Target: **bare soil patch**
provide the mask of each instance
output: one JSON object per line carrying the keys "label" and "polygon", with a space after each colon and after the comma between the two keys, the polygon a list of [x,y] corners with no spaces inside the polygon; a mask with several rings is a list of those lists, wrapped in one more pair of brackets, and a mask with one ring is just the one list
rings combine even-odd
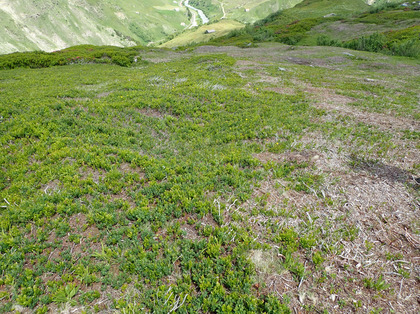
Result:
{"label": "bare soil patch", "polygon": [[[260,215],[247,220],[253,225],[253,229],[260,239],[264,239],[265,225],[268,219],[288,228],[293,227],[296,231],[305,233],[308,223],[312,222],[321,229],[322,245],[341,245],[342,251],[327,258],[324,263],[328,276],[334,275],[325,284],[319,281],[325,275],[308,265],[307,270],[310,274],[298,285],[288,271],[275,266],[284,259],[275,252],[253,252],[250,257],[257,266],[257,278],[266,284],[264,288],[280,297],[285,293],[291,296],[291,305],[296,311],[303,305],[326,308],[330,311],[337,312],[340,304],[360,301],[363,309],[378,307],[393,309],[397,312],[414,312],[418,309],[416,287],[419,283],[411,276],[407,278],[400,274],[419,272],[420,266],[419,254],[420,240],[414,223],[420,213],[419,205],[410,188],[410,174],[403,169],[382,163],[368,164],[356,160],[357,168],[350,162],[351,158],[336,149],[321,149],[318,145],[317,150],[307,150],[300,152],[289,152],[282,154],[264,153],[253,156],[264,162],[270,161],[281,162],[294,160],[300,162],[304,161],[312,163],[326,178],[321,188],[322,196],[285,189],[288,184],[279,179],[272,179],[262,182],[247,203],[249,210],[257,204],[253,200],[263,195],[269,195],[266,206],[277,211],[279,215],[270,218]],[[378,280],[379,273],[390,287],[381,292],[366,287],[364,282],[370,278]],[[346,238],[336,238],[333,234],[339,234],[344,230],[354,230],[354,237]],[[403,253],[403,262],[391,257]],[[324,198],[333,199],[333,204],[326,203]],[[301,259],[309,261],[306,256],[300,255]],[[337,289],[330,290],[331,284]],[[317,141],[312,136],[310,141]],[[381,298],[375,297],[380,292]]]}
{"label": "bare soil patch", "polygon": [[164,118],[164,114],[155,109],[147,108],[143,108],[141,109],[137,109],[136,111],[143,115],[150,117],[155,118],[161,119]]}
{"label": "bare soil patch", "polygon": [[336,94],[333,90],[326,88],[320,88],[311,86],[307,86],[304,91],[310,94],[310,98],[316,100],[314,105],[318,108],[330,111],[336,111],[337,113],[353,117],[357,120],[367,124],[374,125],[383,130],[393,130],[397,131],[404,130],[420,130],[420,123],[415,120],[402,117],[396,117],[391,115],[365,111],[361,111],[353,106],[348,106],[347,104],[358,101],[356,99],[342,95]]}

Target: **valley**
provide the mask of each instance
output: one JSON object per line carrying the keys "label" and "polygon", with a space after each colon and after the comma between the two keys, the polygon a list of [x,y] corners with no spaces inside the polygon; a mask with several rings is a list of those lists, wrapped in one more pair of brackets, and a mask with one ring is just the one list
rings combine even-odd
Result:
{"label": "valley", "polygon": [[[148,45],[156,45],[180,34],[185,30],[207,23],[211,18],[213,22],[223,18],[229,20],[233,23],[249,23],[274,12],[278,9],[293,6],[299,0],[269,0],[265,1],[249,0],[239,5],[234,1],[214,2],[211,7],[211,17],[207,17],[199,7],[195,10],[188,7],[188,1],[159,0],[155,1],[135,1],[97,0],[93,1],[83,0],[45,0],[41,2],[32,0],[28,1],[20,0],[12,1],[0,0],[0,55],[17,51],[31,51],[36,50],[53,51],[76,45],[87,44],[123,46]],[[251,9],[245,13],[245,8]]]}

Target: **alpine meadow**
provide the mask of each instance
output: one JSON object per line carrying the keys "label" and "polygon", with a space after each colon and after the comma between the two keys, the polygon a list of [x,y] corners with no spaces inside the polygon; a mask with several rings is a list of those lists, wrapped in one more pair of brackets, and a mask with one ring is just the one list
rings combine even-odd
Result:
{"label": "alpine meadow", "polygon": [[[350,0],[254,1],[213,0],[163,1],[70,0],[20,1],[0,1],[0,26],[0,48],[0,89],[0,313],[416,313],[420,312],[420,2]],[[55,29],[56,35],[45,38],[46,29]],[[201,13],[210,20],[202,24]],[[31,12],[41,16],[28,19]]]}

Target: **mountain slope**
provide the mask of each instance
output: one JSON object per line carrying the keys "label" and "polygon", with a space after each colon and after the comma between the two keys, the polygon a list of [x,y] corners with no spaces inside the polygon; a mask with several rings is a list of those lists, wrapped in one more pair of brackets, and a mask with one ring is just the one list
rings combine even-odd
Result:
{"label": "mountain slope", "polygon": [[[186,8],[183,4],[183,0],[178,1],[168,0],[123,1],[113,0],[45,0],[41,2],[34,0],[0,0],[0,53],[8,53],[16,51],[41,50],[52,51],[75,45],[84,44],[128,46],[153,44],[180,33],[191,25],[191,19],[195,12]],[[190,1],[200,9],[204,9],[214,21],[224,18],[236,19],[242,22],[254,21],[283,8],[290,7],[301,0],[248,0],[238,6],[237,1],[230,0],[222,2],[216,1],[211,2],[210,10],[206,11],[207,1]],[[250,9],[245,13],[245,7]]]}
{"label": "mountain slope", "polygon": [[190,3],[194,3],[195,6],[202,9],[211,17],[233,19],[242,23],[252,23],[267,16],[268,15],[274,12],[292,7],[303,0],[244,0],[240,1],[236,0],[190,0]]}
{"label": "mountain slope", "polygon": [[109,45],[128,46],[138,44],[144,45],[152,41],[160,40],[170,34],[183,29],[185,24],[189,22],[187,10],[170,0],[142,1],[135,1],[97,0],[93,1],[83,0],[56,0],[36,1],[18,0],[14,1],[0,0],[0,53],[6,53],[14,51],[35,50],[51,51],[78,44],[86,43],[100,45]]}
{"label": "mountain slope", "polygon": [[370,7],[362,0],[347,1],[343,0],[332,1],[328,0],[304,0],[293,8],[277,12],[241,30],[234,31],[224,37],[213,40],[212,44],[233,45],[250,45],[255,42],[276,41],[291,45],[319,45],[340,46],[354,49],[388,53],[416,57],[420,56],[420,39],[418,35],[420,30],[420,3],[415,2],[403,4],[399,3],[384,3]]}

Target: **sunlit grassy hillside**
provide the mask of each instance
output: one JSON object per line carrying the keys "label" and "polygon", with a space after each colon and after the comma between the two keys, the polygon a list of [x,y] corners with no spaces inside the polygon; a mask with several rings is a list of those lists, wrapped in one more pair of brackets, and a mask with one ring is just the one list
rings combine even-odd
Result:
{"label": "sunlit grassy hillside", "polygon": [[420,31],[420,4],[416,2],[403,4],[402,2],[378,3],[370,7],[362,0],[348,1],[304,0],[293,8],[278,12],[242,29],[233,31],[223,38],[213,40],[213,44],[236,45],[248,45],[259,42],[274,41],[292,45],[320,45],[344,47],[354,49],[388,53],[416,57],[420,57],[420,39],[418,35]]}
{"label": "sunlit grassy hillside", "polygon": [[[55,1],[51,0],[34,1],[20,0],[8,1],[2,0],[0,4],[0,54],[18,51],[30,51],[37,50],[50,51],[62,49],[66,47],[83,44],[128,46],[157,44],[181,33],[192,26],[195,12],[186,8],[182,1],[162,0],[125,1],[107,0],[81,1],[59,0]],[[272,0],[268,1],[254,0],[249,0],[239,3],[231,0],[222,2],[216,1],[197,1],[191,0],[191,4],[196,5],[198,9],[203,9],[212,21],[217,21],[223,18],[234,19],[243,22],[251,22],[262,18],[280,9],[289,8],[301,0]],[[197,18],[198,26],[202,22]]]}

